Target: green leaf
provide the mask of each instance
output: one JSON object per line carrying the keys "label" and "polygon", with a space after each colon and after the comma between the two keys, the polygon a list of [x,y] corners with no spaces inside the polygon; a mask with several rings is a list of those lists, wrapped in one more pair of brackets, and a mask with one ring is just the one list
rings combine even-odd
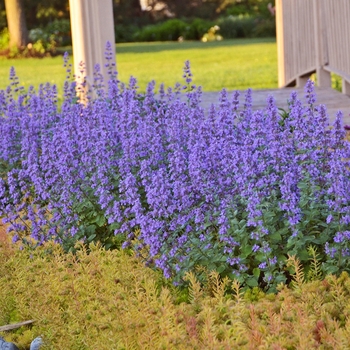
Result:
{"label": "green leaf", "polygon": [[259,278],[261,270],[258,268],[254,268],[253,271],[253,275],[257,278]]}
{"label": "green leaf", "polygon": [[261,262],[265,260],[265,254],[260,252],[259,252],[255,254],[255,260],[259,262]]}
{"label": "green leaf", "polygon": [[215,271],[216,271],[216,265],[214,264],[209,264],[207,267],[210,272]]}
{"label": "green leaf", "polygon": [[243,258],[247,258],[252,252],[252,246],[250,245],[244,245],[246,246],[242,247],[241,254],[240,256]]}
{"label": "green leaf", "polygon": [[287,279],[286,278],[285,276],[280,274],[281,275],[276,276],[275,279],[275,283],[277,284],[281,283],[285,283]]}
{"label": "green leaf", "polygon": [[227,256],[223,256],[219,258],[218,261],[221,262],[225,262],[226,264],[227,260]]}
{"label": "green leaf", "polygon": [[105,216],[103,215],[99,215],[98,217],[97,215],[95,222],[97,225],[97,226],[101,227],[105,225],[106,221]]}
{"label": "green leaf", "polygon": [[240,228],[245,228],[246,224],[246,220],[241,220],[239,223]]}
{"label": "green leaf", "polygon": [[286,257],[286,256],[282,254],[278,254],[277,257],[277,261],[280,262],[285,262],[287,258]]}
{"label": "green leaf", "polygon": [[309,255],[307,250],[305,249],[301,250],[301,251],[297,253],[297,257],[302,261],[308,261],[309,259]]}
{"label": "green leaf", "polygon": [[280,242],[282,239],[282,237],[279,232],[276,232],[269,235],[269,236],[271,240],[273,243],[278,242]]}
{"label": "green leaf", "polygon": [[235,217],[234,219],[230,220],[231,226],[237,226],[239,222],[238,221]]}
{"label": "green leaf", "polygon": [[95,233],[91,235],[87,238],[88,242],[92,242],[96,237],[96,234]]}
{"label": "green leaf", "polygon": [[258,283],[257,278],[253,277],[250,278],[249,277],[246,281],[246,284],[250,287],[257,287],[258,285]]}
{"label": "green leaf", "polygon": [[226,265],[220,265],[216,270],[219,274],[223,272],[224,272],[227,267]]}
{"label": "green leaf", "polygon": [[96,226],[92,224],[93,225],[87,225],[89,226],[85,227],[85,231],[87,234],[91,234],[95,233],[96,229]]}
{"label": "green leaf", "polygon": [[339,268],[337,266],[331,265],[327,265],[329,266],[326,266],[325,270],[327,274],[334,274],[338,272],[339,272]]}
{"label": "green leaf", "polygon": [[205,229],[209,227],[213,226],[212,222],[206,222],[204,225],[204,229]]}
{"label": "green leaf", "polygon": [[113,222],[110,226],[110,229],[113,231],[119,229],[121,226],[121,224],[116,222],[114,224]]}

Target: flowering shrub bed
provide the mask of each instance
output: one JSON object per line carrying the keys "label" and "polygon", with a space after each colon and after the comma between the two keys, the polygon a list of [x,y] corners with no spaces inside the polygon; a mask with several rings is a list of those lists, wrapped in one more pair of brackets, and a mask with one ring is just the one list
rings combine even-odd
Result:
{"label": "flowering shrub bed", "polygon": [[[334,273],[348,268],[349,260],[349,144],[345,142],[340,111],[330,129],[325,106],[316,106],[312,81],[305,86],[308,105],[303,106],[295,93],[291,95],[288,112],[280,113],[272,97],[268,98],[266,110],[252,111],[252,92],[248,90],[242,104],[236,91],[231,99],[223,89],[218,105],[206,112],[200,107],[201,88],[193,85],[188,61],[184,70],[185,86],[180,84],[166,91],[161,86],[159,96],[154,93],[155,82],[151,82],[145,95],[138,94],[136,80],[132,77],[128,86],[123,86],[118,80],[112,64],[108,63],[110,78],[105,92],[97,66],[94,85],[94,96],[83,105],[76,96],[76,83],[66,80],[64,104],[58,109],[55,86],[43,85],[37,91],[20,92],[15,74],[11,72],[12,85],[0,93],[1,170],[0,189],[0,213],[15,232],[14,239],[27,241],[28,234],[40,243],[54,238],[70,250],[77,240],[100,241],[108,248],[133,246],[148,264],[162,269],[166,277],[174,277],[178,283],[186,271],[202,266],[233,278],[248,286],[260,286],[273,291],[277,284],[289,280],[285,262],[289,255],[296,255],[307,268],[308,260],[307,246],[313,246],[318,252],[324,273]],[[179,98],[183,93],[186,97],[186,103]]]}

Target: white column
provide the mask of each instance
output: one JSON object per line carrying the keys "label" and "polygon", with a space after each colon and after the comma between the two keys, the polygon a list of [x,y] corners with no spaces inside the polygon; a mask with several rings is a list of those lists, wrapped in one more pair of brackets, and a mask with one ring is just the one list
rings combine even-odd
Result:
{"label": "white column", "polygon": [[285,86],[286,82],[285,73],[285,46],[284,27],[283,8],[283,4],[282,0],[276,0],[275,3],[276,12],[275,10],[276,18],[276,37],[277,43],[278,65],[278,85],[280,88]]}
{"label": "white column", "polygon": [[72,37],[74,65],[74,71],[76,76],[80,76],[79,67],[80,62],[84,62],[86,70],[86,76],[88,84],[91,85],[93,81],[93,73],[95,64],[99,64],[101,68],[101,72],[104,77],[104,82],[108,81],[105,66],[105,47],[108,40],[111,44],[114,53],[115,47],[114,22],[113,15],[113,5],[112,0],[69,0]]}

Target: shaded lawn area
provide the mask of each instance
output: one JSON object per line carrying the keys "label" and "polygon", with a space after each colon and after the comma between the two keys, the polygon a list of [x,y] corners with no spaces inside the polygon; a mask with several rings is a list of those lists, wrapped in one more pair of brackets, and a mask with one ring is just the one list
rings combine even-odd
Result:
{"label": "shaded lawn area", "polygon": [[[116,44],[117,56],[117,65],[120,81],[127,82],[131,74],[138,79],[140,89],[144,92],[148,82],[155,80],[158,86],[162,82],[167,86],[172,86],[178,81],[182,82],[182,68],[185,60],[190,60],[195,84],[203,86],[205,91],[219,91],[224,87],[230,90],[252,88],[277,88],[277,50],[275,38],[264,38],[262,39],[240,39],[206,43],[198,42],[164,42]],[[65,75],[62,56],[53,58],[35,59],[0,59],[0,90],[7,87],[10,67],[14,66],[22,84],[26,87],[30,85],[38,86],[42,82],[56,83],[61,93]],[[66,51],[71,52],[70,46]]]}

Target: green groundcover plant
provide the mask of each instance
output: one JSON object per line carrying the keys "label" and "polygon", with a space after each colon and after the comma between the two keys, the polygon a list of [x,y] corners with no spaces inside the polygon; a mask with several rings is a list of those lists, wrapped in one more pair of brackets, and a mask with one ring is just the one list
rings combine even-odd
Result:
{"label": "green groundcover plant", "polygon": [[231,97],[223,89],[218,105],[205,112],[200,105],[202,89],[193,84],[189,61],[184,66],[184,83],[166,91],[161,87],[158,96],[154,90],[155,82],[150,83],[145,94],[138,94],[136,81],[132,76],[127,86],[119,82],[111,60],[112,54],[110,45],[107,52],[108,82],[103,82],[97,65],[93,87],[94,93],[84,101],[79,100],[75,92],[85,88],[68,79],[65,85],[63,105],[58,109],[56,87],[45,84],[36,92],[32,87],[26,92],[20,89],[18,79],[12,69],[10,87],[0,93],[0,173],[0,214],[14,233],[14,240],[28,244],[29,235],[40,245],[49,240],[61,243],[66,250],[72,250],[77,241],[83,240],[86,244],[99,241],[105,248],[132,247],[147,265],[161,269],[165,277],[170,278],[176,283],[183,283],[183,276],[198,266],[217,271],[221,276],[236,279],[245,286],[274,291],[279,283],[289,281],[290,275],[286,262],[288,255],[295,255],[309,268],[307,248],[314,245],[320,256],[322,274],[335,273],[349,269],[349,184],[349,143],[345,141],[340,111],[330,129],[325,105],[318,106],[311,81],[305,87],[307,105],[302,105],[295,92],[290,96],[288,112],[280,112],[272,96],[267,99],[266,109],[255,111],[252,104],[252,91],[248,90],[242,102],[237,91]]}

